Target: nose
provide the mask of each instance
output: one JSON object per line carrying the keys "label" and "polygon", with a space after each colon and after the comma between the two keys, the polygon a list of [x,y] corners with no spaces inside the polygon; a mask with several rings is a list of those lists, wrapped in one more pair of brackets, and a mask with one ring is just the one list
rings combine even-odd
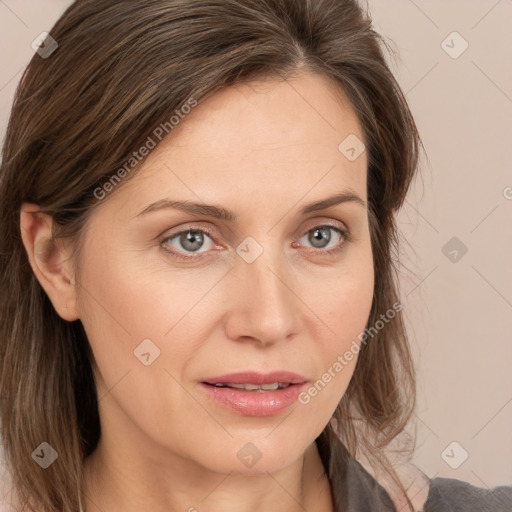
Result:
{"label": "nose", "polygon": [[294,291],[292,272],[285,261],[285,257],[281,251],[271,257],[268,250],[264,250],[263,254],[252,263],[248,263],[241,258],[237,258],[234,269],[230,274],[230,281],[228,285],[230,298],[225,327],[227,336],[232,340],[254,342],[264,346],[270,345],[290,338],[298,332],[299,324],[299,311],[300,301]]}

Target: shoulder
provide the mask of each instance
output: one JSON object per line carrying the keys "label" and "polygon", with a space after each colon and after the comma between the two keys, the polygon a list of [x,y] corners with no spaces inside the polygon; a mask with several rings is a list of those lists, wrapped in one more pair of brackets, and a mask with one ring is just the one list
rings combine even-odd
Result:
{"label": "shoulder", "polygon": [[[407,490],[407,494],[413,505],[415,512],[512,512],[512,485],[503,485],[488,489],[475,486],[467,482],[455,479],[438,477],[430,479],[416,466],[410,464],[399,468],[395,468],[402,483]],[[358,462],[353,459],[348,465],[348,470],[345,476],[346,481],[345,492],[348,498],[348,509],[352,512],[369,511],[392,512],[409,510],[406,499],[398,488],[387,478],[383,475],[373,475]]]}
{"label": "shoulder", "polygon": [[446,511],[455,512],[508,512],[512,511],[512,485],[500,486],[489,489],[482,488],[474,486],[466,482],[455,479],[447,478],[435,478],[430,481],[430,487],[427,499],[424,506],[424,512],[442,512]]}

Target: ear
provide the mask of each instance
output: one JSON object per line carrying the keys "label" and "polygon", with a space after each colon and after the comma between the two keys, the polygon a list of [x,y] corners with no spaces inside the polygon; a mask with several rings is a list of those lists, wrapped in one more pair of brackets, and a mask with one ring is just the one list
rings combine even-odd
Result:
{"label": "ear", "polygon": [[51,216],[39,212],[39,207],[32,203],[23,203],[20,213],[20,227],[22,240],[32,269],[36,277],[48,296],[59,316],[67,321],[73,321],[79,318],[75,282],[70,250],[65,244],[63,240],[53,238],[53,220]]}

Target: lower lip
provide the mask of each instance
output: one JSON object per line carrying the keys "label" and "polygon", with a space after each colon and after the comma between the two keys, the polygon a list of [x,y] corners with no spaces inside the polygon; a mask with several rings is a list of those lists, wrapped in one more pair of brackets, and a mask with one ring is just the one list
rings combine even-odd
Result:
{"label": "lower lip", "polygon": [[285,388],[272,391],[265,391],[261,392],[241,390],[227,387],[218,387],[211,385],[200,383],[205,392],[220,404],[238,413],[248,416],[268,416],[276,414],[284,410],[296,401],[305,384],[292,384]]}

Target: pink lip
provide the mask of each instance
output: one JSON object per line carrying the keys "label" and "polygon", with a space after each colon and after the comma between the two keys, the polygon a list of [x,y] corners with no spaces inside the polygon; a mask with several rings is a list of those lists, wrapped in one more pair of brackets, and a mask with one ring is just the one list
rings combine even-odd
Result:
{"label": "pink lip", "polygon": [[305,383],[308,379],[298,374],[286,371],[277,371],[272,373],[263,374],[256,372],[241,372],[215,377],[207,378],[202,381],[211,384],[252,384],[257,385],[268,384],[276,382],[295,384]]}
{"label": "pink lip", "polygon": [[[306,378],[298,374],[285,371],[278,371],[265,374],[254,372],[241,372],[204,379],[200,384],[205,393],[219,404],[241,414],[248,416],[269,416],[280,412],[294,403],[307,382]],[[257,385],[268,384],[277,382],[288,383],[289,387],[268,391],[249,391],[225,387],[217,387],[213,384],[252,384]]]}
{"label": "pink lip", "polygon": [[296,384],[291,384],[285,388],[272,391],[262,391],[264,392],[242,390],[226,387],[217,387],[203,382],[200,384],[203,390],[212,398],[221,405],[241,414],[248,416],[269,416],[278,413],[293,404],[304,387],[306,383]]}

